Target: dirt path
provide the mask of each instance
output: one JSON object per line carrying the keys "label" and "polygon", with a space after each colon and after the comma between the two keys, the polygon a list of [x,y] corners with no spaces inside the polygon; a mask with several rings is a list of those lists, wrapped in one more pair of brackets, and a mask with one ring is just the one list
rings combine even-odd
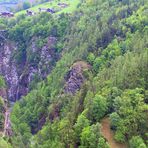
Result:
{"label": "dirt path", "polygon": [[104,118],[101,122],[102,128],[101,127],[101,132],[105,139],[108,141],[110,148],[127,148],[127,145],[126,144],[122,144],[115,141],[113,137],[114,137],[114,133],[113,132],[110,128],[110,121],[108,117]]}

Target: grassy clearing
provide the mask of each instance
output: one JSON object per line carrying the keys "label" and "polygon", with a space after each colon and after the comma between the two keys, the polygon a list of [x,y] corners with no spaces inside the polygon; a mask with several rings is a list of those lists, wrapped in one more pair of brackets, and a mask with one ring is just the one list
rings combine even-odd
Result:
{"label": "grassy clearing", "polygon": [[[51,2],[45,2],[47,3],[40,4],[31,8],[28,9],[31,10],[37,13],[39,12],[39,8],[52,8],[56,10],[60,10],[56,13],[58,14],[63,13],[68,13],[73,12],[76,8],[80,1],[81,0],[58,0],[60,1],[55,0]],[[63,3],[69,4],[69,6],[65,8],[60,8],[60,6],[56,5],[60,2],[64,2]],[[16,15],[18,15],[25,14],[26,12],[26,10],[23,10],[16,13]]]}

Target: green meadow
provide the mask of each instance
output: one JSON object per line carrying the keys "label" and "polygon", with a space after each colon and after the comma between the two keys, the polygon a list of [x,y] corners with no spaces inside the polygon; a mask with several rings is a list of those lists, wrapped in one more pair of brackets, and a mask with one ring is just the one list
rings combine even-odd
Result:
{"label": "green meadow", "polygon": [[[48,2],[41,4],[38,5],[30,8],[27,10],[35,11],[33,12],[37,13],[39,12],[39,8],[51,8],[55,10],[57,10],[57,14],[64,13],[68,13],[73,12],[76,8],[80,1],[81,0],[62,0],[58,1],[56,0],[54,1]],[[68,4],[68,7],[64,8],[62,8],[59,6],[58,5],[59,1],[60,2],[67,4]],[[26,13],[26,10],[23,10],[16,13],[16,15],[26,14],[24,13]]]}

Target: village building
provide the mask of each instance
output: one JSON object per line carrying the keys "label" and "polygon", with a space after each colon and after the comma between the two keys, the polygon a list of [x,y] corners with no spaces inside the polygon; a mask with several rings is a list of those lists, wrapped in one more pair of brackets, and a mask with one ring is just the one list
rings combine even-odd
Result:
{"label": "village building", "polygon": [[50,8],[49,7],[46,11],[51,13],[55,13],[55,10]]}
{"label": "village building", "polygon": [[29,16],[31,16],[35,14],[34,12],[30,10],[26,10],[26,14]]}
{"label": "village building", "polygon": [[55,10],[51,8],[46,8],[48,9],[44,8],[39,8],[39,12],[46,12],[55,13]]}
{"label": "village building", "polygon": [[62,7],[60,8],[65,8],[69,6],[68,4],[64,3],[58,3],[58,6]]}
{"label": "village building", "polygon": [[45,8],[39,8],[39,12],[46,12],[47,9]]}
{"label": "village building", "polygon": [[2,17],[13,17],[15,15],[11,12],[1,12],[0,15]]}

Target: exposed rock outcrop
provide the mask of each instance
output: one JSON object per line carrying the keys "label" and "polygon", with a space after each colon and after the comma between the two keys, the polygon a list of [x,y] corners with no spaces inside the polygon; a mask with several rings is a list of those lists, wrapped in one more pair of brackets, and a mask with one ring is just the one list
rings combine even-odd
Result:
{"label": "exposed rock outcrop", "polygon": [[12,54],[15,49],[16,51],[16,47],[13,43],[9,42],[5,42],[7,41],[0,43],[0,74],[3,75],[8,85],[8,97],[13,100],[13,98],[16,98],[17,87],[18,83],[18,76],[16,68],[14,61],[14,60],[11,59]]}
{"label": "exposed rock outcrop", "polygon": [[79,62],[74,63],[70,70],[67,74],[65,78],[66,82],[65,87],[64,86],[65,93],[69,93],[74,94],[80,89],[85,79],[84,74],[83,76],[83,72],[85,69],[89,69],[90,67],[86,62],[82,61],[77,61]]}
{"label": "exposed rock outcrop", "polygon": [[[37,81],[44,79],[51,71],[53,67],[55,62],[58,60],[59,56],[56,52],[56,50],[54,47],[57,41],[55,37],[48,37],[48,40],[46,44],[41,48],[36,47],[36,40],[38,39],[32,39],[28,45],[26,52],[27,52],[27,56],[32,56],[30,61],[29,57],[26,57],[22,64],[18,64],[16,61],[16,57],[15,59],[14,53],[17,53],[19,49],[16,44],[8,40],[3,40],[0,44],[0,75],[3,75],[7,84],[8,88],[8,99],[13,102],[17,100],[22,96],[26,95],[30,89],[30,85],[35,79],[39,79]],[[36,57],[33,56],[36,55]]]}

